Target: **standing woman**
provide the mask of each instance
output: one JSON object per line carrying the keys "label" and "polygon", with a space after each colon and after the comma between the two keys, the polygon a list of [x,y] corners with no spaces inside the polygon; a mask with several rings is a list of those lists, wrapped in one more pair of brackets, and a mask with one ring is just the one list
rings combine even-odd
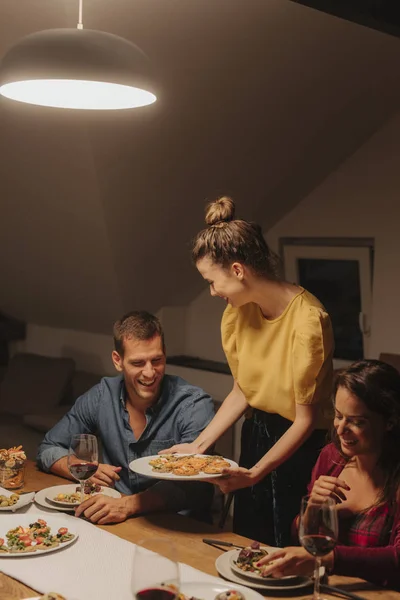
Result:
{"label": "standing woman", "polygon": [[203,453],[251,407],[242,429],[240,468],[225,470],[226,478],[214,480],[224,493],[236,490],[234,510],[234,532],[276,546],[289,544],[291,522],[297,513],[319,451],[324,446],[326,429],[330,423],[330,399],[332,380],[333,337],[330,319],[321,303],[303,288],[282,280],[279,273],[277,256],[268,248],[259,225],[234,218],[234,202],[229,198],[223,197],[208,205],[206,212],[207,227],[196,236],[192,249],[193,259],[200,273],[210,286],[211,295],[222,297],[228,304],[221,319],[222,343],[234,380],[233,388],[213,420],[194,442],[188,445],[177,445],[167,451]]}

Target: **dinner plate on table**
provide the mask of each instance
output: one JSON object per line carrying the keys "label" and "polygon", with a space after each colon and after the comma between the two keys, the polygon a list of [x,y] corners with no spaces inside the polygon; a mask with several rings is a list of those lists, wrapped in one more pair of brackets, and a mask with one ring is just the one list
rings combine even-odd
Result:
{"label": "dinner plate on table", "polygon": [[[34,498],[35,492],[25,493],[20,495],[18,500],[15,504],[8,506],[3,506],[5,507],[0,506],[0,510],[1,512],[5,511],[9,511],[14,512],[32,503]],[[13,494],[19,495],[14,491],[2,490],[0,494],[5,496],[9,497]]]}
{"label": "dinner plate on table", "polygon": [[[78,501],[73,503],[64,501],[57,500],[55,499],[58,494],[74,494],[77,490],[77,484],[66,484],[64,485],[59,485],[50,487],[43,490],[41,490],[45,492],[45,498],[50,505],[54,504],[60,507],[67,508],[76,507],[81,503]],[[115,498],[121,498],[121,494],[116,490],[105,486],[101,486],[101,490],[88,496],[103,494],[103,495]]]}
{"label": "dinner plate on table", "polygon": [[[242,550],[234,550],[230,551],[230,565],[232,570],[238,575],[245,578],[260,582],[270,582],[271,585],[290,585],[296,581],[300,579],[300,577],[295,575],[291,575],[280,578],[264,577],[260,574],[256,572],[249,571],[245,571],[237,565],[237,560],[241,551]],[[263,546],[260,547],[261,550],[267,550],[269,555],[281,549],[276,547],[274,548]]]}
{"label": "dinner plate on table", "polygon": [[76,525],[69,517],[60,515],[36,514],[15,514],[2,516],[0,520],[0,538],[7,540],[6,536],[7,532],[20,526],[25,528],[42,518],[50,528],[53,535],[56,535],[60,528],[66,527],[69,533],[73,534],[74,538],[64,542],[60,542],[58,546],[37,550],[33,552],[7,553],[0,552],[0,561],[4,558],[31,558],[40,556],[49,553],[65,549],[66,548],[77,541],[79,535],[76,529]]}
{"label": "dinner plate on table", "polygon": [[[194,475],[176,475],[170,472],[161,472],[157,470],[153,470],[153,466],[148,463],[152,460],[163,458],[168,455],[153,455],[151,456],[142,457],[133,461],[129,464],[129,468],[133,471],[137,473],[148,477],[166,480],[195,481],[205,479],[218,478],[222,476],[222,473],[212,474],[201,472]],[[229,467],[235,468],[239,465],[237,463],[227,458],[221,457],[222,458],[229,463]],[[208,458],[211,455],[202,455],[198,454],[192,455],[183,454],[180,456],[192,456],[201,458],[204,457]]]}
{"label": "dinner plate on table", "polygon": [[190,598],[200,598],[203,600],[215,600],[216,596],[221,593],[231,591],[238,591],[244,596],[245,600],[264,600],[263,596],[257,592],[241,585],[228,585],[223,583],[203,582],[181,582],[180,591],[186,596]]}
{"label": "dinner plate on table", "polygon": [[218,572],[223,578],[235,583],[262,591],[282,591],[297,590],[311,585],[312,581],[310,577],[296,576],[293,578],[270,578],[254,579],[246,578],[244,573],[240,575],[232,569],[231,562],[232,556],[237,555],[238,550],[233,550],[222,553],[216,560],[215,565]]}

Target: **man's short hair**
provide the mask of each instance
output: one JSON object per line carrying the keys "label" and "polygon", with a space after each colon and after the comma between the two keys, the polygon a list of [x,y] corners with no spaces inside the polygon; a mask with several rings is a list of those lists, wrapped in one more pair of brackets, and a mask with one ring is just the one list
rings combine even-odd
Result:
{"label": "man's short hair", "polygon": [[124,340],[133,338],[137,340],[149,340],[157,336],[161,337],[163,350],[165,353],[165,346],[164,333],[160,322],[158,318],[146,311],[131,311],[115,322],[113,329],[114,345],[115,350],[123,357],[124,351]]}

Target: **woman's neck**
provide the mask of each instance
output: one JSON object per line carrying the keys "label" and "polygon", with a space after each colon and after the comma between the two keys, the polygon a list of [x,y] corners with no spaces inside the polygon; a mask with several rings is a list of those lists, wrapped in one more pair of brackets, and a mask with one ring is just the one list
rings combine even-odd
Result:
{"label": "woman's neck", "polygon": [[257,304],[260,308],[263,315],[266,319],[272,320],[278,318],[285,310],[295,295],[297,295],[301,289],[297,286],[284,281],[258,280],[254,287],[251,301]]}
{"label": "woman's neck", "polygon": [[360,474],[361,475],[370,479],[378,486],[382,483],[383,475],[382,471],[378,464],[379,460],[379,456],[372,454],[367,454],[354,457],[354,465],[357,469]]}

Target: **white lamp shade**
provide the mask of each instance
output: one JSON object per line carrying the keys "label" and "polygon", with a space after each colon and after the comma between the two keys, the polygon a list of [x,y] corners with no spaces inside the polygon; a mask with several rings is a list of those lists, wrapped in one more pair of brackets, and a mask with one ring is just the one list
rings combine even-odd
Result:
{"label": "white lamp shade", "polygon": [[156,89],[150,63],[145,55],[137,46],[122,38],[106,32],[84,29],[53,29],[34,33],[22,39],[7,52],[0,64],[0,94],[11,99],[37,105],[77,109],[95,109],[99,110],[133,108],[150,104],[156,100]]}

